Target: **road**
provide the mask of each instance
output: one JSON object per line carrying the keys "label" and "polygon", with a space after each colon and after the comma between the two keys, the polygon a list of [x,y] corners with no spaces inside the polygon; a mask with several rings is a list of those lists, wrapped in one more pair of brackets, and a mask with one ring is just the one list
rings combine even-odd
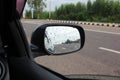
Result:
{"label": "road", "polygon": [[[72,54],[57,56],[45,56],[39,57],[35,59],[36,62],[50,68],[51,69],[64,75],[77,74],[99,74],[120,76],[120,28],[112,27],[94,26],[90,26],[80,25],[84,28],[86,36],[86,39],[84,48],[80,51]],[[26,33],[29,43],[30,41],[31,33],[40,25],[47,22],[43,21],[44,22],[27,21],[22,21],[23,23],[24,29]]]}

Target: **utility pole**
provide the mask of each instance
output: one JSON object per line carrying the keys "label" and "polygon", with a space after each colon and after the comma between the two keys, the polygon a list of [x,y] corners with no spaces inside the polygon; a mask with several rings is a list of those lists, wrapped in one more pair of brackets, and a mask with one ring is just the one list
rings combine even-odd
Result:
{"label": "utility pole", "polygon": [[31,13],[32,20],[34,17],[34,9],[32,7],[31,11],[32,15]]}
{"label": "utility pole", "polygon": [[50,0],[49,7],[49,21],[51,18],[51,0]]}
{"label": "utility pole", "polygon": [[32,0],[32,6],[31,11],[32,15],[31,13],[32,20],[34,17],[34,5]]}

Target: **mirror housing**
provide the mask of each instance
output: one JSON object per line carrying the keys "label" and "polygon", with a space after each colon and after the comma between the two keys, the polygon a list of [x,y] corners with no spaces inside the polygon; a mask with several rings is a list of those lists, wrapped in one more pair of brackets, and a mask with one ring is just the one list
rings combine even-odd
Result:
{"label": "mirror housing", "polygon": [[83,28],[77,25],[67,24],[62,24],[48,23],[50,24],[46,24],[42,25],[35,30],[32,35],[31,40],[31,49],[33,53],[33,55],[34,57],[46,55],[61,55],[71,53],[78,51],[83,48],[85,41],[85,34]]}

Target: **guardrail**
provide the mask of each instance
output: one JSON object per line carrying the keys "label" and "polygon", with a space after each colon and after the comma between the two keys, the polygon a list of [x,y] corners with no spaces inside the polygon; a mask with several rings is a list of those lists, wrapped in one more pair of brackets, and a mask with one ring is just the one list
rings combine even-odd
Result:
{"label": "guardrail", "polygon": [[78,21],[73,21],[61,20],[50,20],[51,22],[64,23],[79,24],[84,25],[90,25],[101,26],[114,27],[119,27],[120,29],[120,24],[112,23],[106,23],[94,22],[90,22]]}
{"label": "guardrail", "polygon": [[50,19],[46,20],[42,20],[36,19],[38,20],[34,19],[21,19],[24,21],[37,21],[38,22],[43,21],[47,22],[45,21],[49,22],[53,22],[56,23],[54,22],[59,23],[66,23],[75,24],[88,25],[99,26],[112,27],[119,27],[120,29],[120,23],[116,24],[118,23],[107,23],[95,22],[91,22],[79,21],[75,21],[61,20],[48,20]]}

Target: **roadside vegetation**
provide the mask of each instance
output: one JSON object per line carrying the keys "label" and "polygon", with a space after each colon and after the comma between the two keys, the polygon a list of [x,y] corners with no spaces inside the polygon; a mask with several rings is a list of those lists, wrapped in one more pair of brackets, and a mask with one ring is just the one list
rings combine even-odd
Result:
{"label": "roadside vegetation", "polygon": [[[90,1],[92,0],[88,0],[87,4],[86,4],[79,2],[75,4],[72,3],[68,4],[63,4],[59,7],[58,8],[56,7],[55,11],[51,12],[51,16],[50,19],[61,20],[69,20],[82,21],[86,21],[101,22],[109,22],[114,23],[112,22],[119,23],[120,23],[120,1],[118,0],[96,0],[93,2]],[[49,19],[49,12],[47,11],[43,11],[43,7],[39,10],[41,11],[35,9],[34,14],[34,18],[37,19]],[[31,11],[26,11],[26,18],[31,18]],[[36,10],[39,14],[37,14],[37,17],[35,17],[36,13],[35,14]],[[46,4],[42,5],[41,6],[46,6],[44,5]]]}

